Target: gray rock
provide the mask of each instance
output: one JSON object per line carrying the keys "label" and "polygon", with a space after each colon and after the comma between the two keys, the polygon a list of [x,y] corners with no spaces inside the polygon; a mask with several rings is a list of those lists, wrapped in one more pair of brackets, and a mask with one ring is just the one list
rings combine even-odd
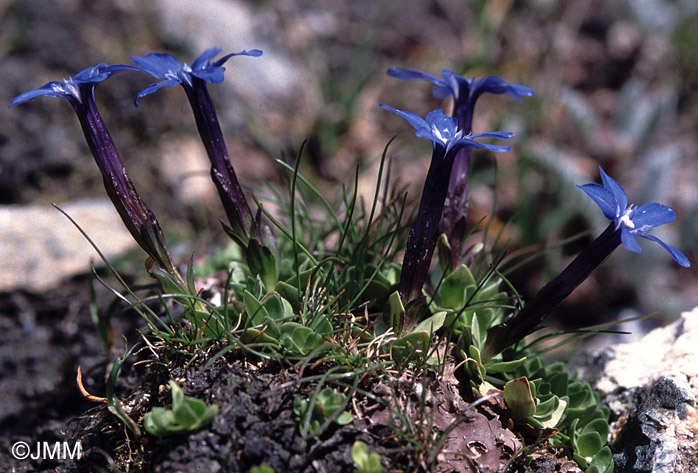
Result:
{"label": "gray rock", "polygon": [[698,413],[695,408],[698,390],[698,308],[682,314],[681,318],[672,324],[654,330],[636,342],[612,346],[601,352],[587,355],[577,367],[581,377],[592,384],[602,395],[602,400],[611,410],[611,443],[616,464],[615,472],[652,473],[698,473]]}
{"label": "gray rock", "polygon": [[[56,286],[61,280],[89,270],[91,260],[99,260],[99,256],[88,242],[68,219],[56,209],[47,204],[23,206],[0,206],[0,226],[3,230],[0,236],[0,275],[0,293],[18,289],[41,291]],[[58,205],[82,227],[107,258],[116,256],[135,246],[135,242],[122,223],[117,212],[108,199],[76,201]]]}
{"label": "gray rock", "polygon": [[309,87],[318,88],[313,76],[302,69],[284,50],[284,44],[270,44],[277,39],[258,12],[246,3],[235,0],[201,0],[197,2],[183,1],[159,0],[154,3],[160,22],[162,36],[174,42],[187,44],[194,49],[196,56],[211,47],[222,47],[222,54],[248,49],[262,49],[264,53],[263,58],[234,58],[224,66],[234,72],[227,74],[225,81],[222,85],[252,104],[269,100],[296,102],[299,97],[305,97]]}

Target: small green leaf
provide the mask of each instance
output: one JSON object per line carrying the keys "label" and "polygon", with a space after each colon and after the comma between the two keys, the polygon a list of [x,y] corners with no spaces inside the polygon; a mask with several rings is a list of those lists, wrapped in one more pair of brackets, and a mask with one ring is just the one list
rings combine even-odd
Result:
{"label": "small green leaf", "polygon": [[331,387],[326,387],[321,390],[317,397],[317,401],[322,408],[323,412],[329,417],[333,412],[342,407],[342,403],[343,404],[346,397],[343,393],[337,393]]}
{"label": "small green leaf", "polygon": [[460,352],[464,357],[466,370],[474,382],[481,382],[487,371],[481,360],[481,355],[479,349],[473,345],[469,345],[467,348],[467,355],[465,351]]}
{"label": "small green leaf", "polygon": [[522,366],[525,361],[526,361],[526,357],[522,357],[521,359],[504,362],[498,362],[491,359],[487,360],[484,364],[488,372],[493,373],[508,373],[514,371]]}
{"label": "small green leaf", "polygon": [[505,385],[503,391],[504,397],[508,407],[511,411],[512,418],[518,422],[534,415],[536,407],[536,402],[533,397],[528,379],[525,376],[508,381]]}
{"label": "small green leaf", "polygon": [[326,387],[314,394],[315,403],[312,409],[312,418],[307,420],[308,412],[310,409],[310,401],[299,397],[295,397],[293,403],[293,410],[297,423],[302,426],[309,420],[307,433],[313,436],[320,434],[319,429],[329,418],[338,413],[334,421],[339,425],[345,425],[353,421],[353,415],[346,411],[337,413],[339,410],[344,408],[346,401],[346,395],[342,393],[337,393],[331,387]]}
{"label": "small green leaf", "polygon": [[536,417],[542,425],[543,428],[555,428],[558,426],[564,415],[567,407],[567,402],[563,399],[554,397],[550,398],[558,401],[553,404],[554,408],[548,411],[545,417],[542,416],[538,417],[538,407],[536,410]]}
{"label": "small green leaf", "polygon": [[247,322],[247,326],[254,326],[259,325],[264,317],[269,317],[269,315],[261,303],[253,294],[246,290],[243,293],[243,301],[245,305],[245,309],[248,317]]}
{"label": "small green leaf", "polygon": [[173,412],[176,420],[181,426],[189,430],[194,430],[198,422],[198,418],[197,411],[201,411],[196,404],[196,401],[202,403],[205,410],[205,403],[197,399],[193,400],[184,401],[176,409],[173,405],[172,413]]}
{"label": "small green leaf", "polygon": [[542,401],[539,397],[534,416],[539,419],[547,418],[550,414],[556,410],[559,404],[559,399],[555,396],[549,396],[546,400]]}
{"label": "small green leaf", "polygon": [[482,340],[480,327],[479,320],[477,316],[473,316],[472,318],[470,330],[472,343],[474,347],[475,347],[479,350],[481,350],[485,340]]}
{"label": "small green leaf", "polygon": [[183,395],[183,390],[173,381],[169,382],[172,398],[172,409],[167,409],[160,407],[155,407],[144,416],[144,428],[152,435],[161,437],[194,431],[212,422],[217,414],[218,406],[214,405],[209,407],[201,400]]}
{"label": "small green leaf", "polygon": [[398,291],[394,291],[389,297],[384,312],[384,318],[387,322],[389,327],[392,327],[396,334],[401,334],[404,324],[406,313],[401,297]]}
{"label": "small green leaf", "polygon": [[280,330],[281,334],[279,340],[282,347],[293,353],[305,356],[311,351],[319,346],[322,342],[323,337],[312,329],[295,322],[286,322],[281,325]]}
{"label": "small green leaf", "polygon": [[301,308],[301,301],[298,293],[298,289],[284,281],[278,281],[274,288],[275,292],[279,293],[283,299],[289,303],[292,308],[291,312],[295,311],[299,311]]}
{"label": "small green leaf", "polygon": [[352,422],[353,420],[353,416],[351,413],[344,411],[346,412],[342,412],[335,420],[335,424],[336,423],[339,425],[346,425]]}
{"label": "small green leaf", "polygon": [[168,383],[171,389],[172,403],[173,410],[178,409],[182,405],[184,397],[183,391],[174,381],[170,380]]}
{"label": "small green leaf", "polygon": [[282,301],[282,299],[277,293],[271,293],[264,297],[262,302],[262,306],[266,311],[269,317],[276,321],[279,321],[293,313],[287,313],[286,308]]}
{"label": "small green leaf", "polygon": [[470,357],[475,360],[478,364],[484,367],[481,357],[481,352],[476,346],[472,345],[468,347],[468,352]]}
{"label": "small green leaf", "polygon": [[467,292],[472,293],[476,288],[476,282],[467,266],[461,264],[457,269],[449,274],[443,281],[439,291],[439,305],[448,309],[452,309],[457,311],[462,309],[465,305]]}
{"label": "small green leaf", "polygon": [[246,251],[246,260],[249,268],[253,275],[258,275],[268,292],[272,290],[278,281],[279,274],[277,262],[271,250],[254,238],[249,241]]}
{"label": "small green leaf", "polygon": [[588,384],[576,383],[570,383],[568,386],[568,396],[570,400],[570,406],[578,409],[588,407],[592,404],[596,404],[594,401],[594,397],[591,388]]}
{"label": "small green leaf", "polygon": [[444,324],[446,317],[446,311],[440,311],[421,322],[413,329],[413,332],[426,332],[432,334],[441,328]]}
{"label": "small green leaf", "polygon": [[443,271],[444,275],[446,275],[450,272],[452,265],[453,257],[452,250],[450,244],[446,235],[442,233],[439,237],[437,241],[437,251],[439,266]]}
{"label": "small green leaf", "polygon": [[609,447],[605,446],[597,453],[591,461],[589,467],[584,473],[613,473],[614,467],[613,455]]}
{"label": "small green leaf", "polygon": [[577,453],[588,461],[591,461],[594,455],[604,447],[605,439],[602,439],[598,432],[593,431],[584,433],[578,436],[575,443],[575,449]]}
{"label": "small green leaf", "polygon": [[556,373],[549,377],[548,381],[550,384],[552,393],[560,397],[568,395],[567,394],[569,382],[569,377],[568,372],[564,371],[562,372]]}
{"label": "small green leaf", "polygon": [[598,418],[593,420],[584,426],[581,432],[583,434],[590,432],[597,432],[602,439],[607,439],[609,431],[609,426],[607,420],[602,418]]}
{"label": "small green leaf", "polygon": [[393,358],[399,362],[403,362],[411,358],[423,356],[428,347],[431,340],[431,334],[427,332],[413,332],[394,341],[391,345],[391,351]]}
{"label": "small green leaf", "polygon": [[356,465],[356,473],[382,473],[386,470],[381,463],[379,455],[374,452],[370,452],[366,444],[360,441],[356,441],[352,446],[351,453],[352,459]]}
{"label": "small green leaf", "polygon": [[171,410],[165,409],[161,407],[154,407],[150,412],[145,415],[144,420],[144,429],[152,435],[160,437],[165,435],[165,433],[169,431],[174,424],[174,415]]}
{"label": "small green leaf", "polygon": [[261,322],[261,328],[248,328],[244,330],[240,336],[240,340],[245,344],[254,343],[261,343],[277,345],[280,337],[280,330],[276,322],[269,317],[265,317]]}
{"label": "small green leaf", "polygon": [[333,329],[332,324],[329,319],[327,315],[323,314],[316,317],[311,324],[310,327],[313,331],[320,335],[325,335],[331,333]]}

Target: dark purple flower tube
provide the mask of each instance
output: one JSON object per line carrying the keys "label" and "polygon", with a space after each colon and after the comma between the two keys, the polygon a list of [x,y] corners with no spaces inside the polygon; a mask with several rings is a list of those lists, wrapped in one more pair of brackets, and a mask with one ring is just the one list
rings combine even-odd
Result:
{"label": "dark purple flower tube", "polygon": [[[472,122],[476,101],[483,93],[500,94],[507,95],[521,101],[521,97],[534,95],[533,89],[516,84],[511,84],[496,76],[491,76],[483,78],[466,78],[456,74],[450,70],[443,70],[441,78],[416,70],[397,68],[390,68],[388,74],[399,79],[416,80],[426,80],[436,85],[433,91],[434,97],[441,99],[453,97],[454,101],[452,116],[457,119],[458,128],[468,135],[472,132]],[[459,254],[454,252],[466,234],[466,220],[468,205],[468,178],[471,149],[466,147],[457,152],[454,159],[448,184],[447,196],[445,201],[441,226],[441,231],[447,235],[455,256],[453,264],[458,264]]]}
{"label": "dark purple flower tube", "polygon": [[575,289],[591,275],[621,243],[620,233],[611,224],[592,244],[580,253],[561,273],[549,282],[534,295],[532,299],[525,304],[523,308],[505,321],[489,330],[487,340],[483,349],[482,360],[488,359],[540,328],[540,323],[547,314],[554,309]]}
{"label": "dark purple flower tube", "polygon": [[509,139],[513,134],[504,132],[495,132],[472,135],[466,135],[458,128],[456,119],[446,115],[440,110],[431,111],[424,119],[413,113],[401,111],[382,104],[382,108],[392,111],[404,118],[415,128],[417,137],[429,139],[433,145],[433,154],[425,182],[416,220],[410,229],[399,285],[399,291],[404,301],[408,302],[419,297],[427,275],[440,230],[439,228],[448,190],[448,185],[455,157],[461,149],[486,149],[497,152],[506,152],[510,147],[485,144],[474,141],[475,138],[494,138]]}
{"label": "dark purple flower tube", "polygon": [[674,221],[676,217],[672,209],[660,203],[650,203],[637,207],[628,203],[627,194],[620,184],[599,168],[603,185],[593,183],[579,186],[600,208],[611,223],[606,229],[589,247],[584,250],[557,276],[536,293],[521,310],[499,325],[490,330],[483,352],[483,360],[491,357],[538,329],[543,318],[554,309],[596,269],[621,244],[627,249],[634,252],[643,252],[634,237],[638,236],[656,243],[666,250],[679,265],[689,268],[690,262],[682,252],[649,233],[654,228]]}
{"label": "dark purple flower tube", "polygon": [[220,48],[211,48],[206,51],[193,62],[191,66],[181,63],[171,54],[152,53],[142,57],[131,57],[137,68],[163,81],[151,85],[136,95],[135,104],[138,99],[155,91],[162,87],[172,87],[181,85],[185,90],[193,112],[199,133],[212,165],[211,172],[212,178],[216,186],[230,224],[229,234],[245,247],[254,233],[255,223],[253,215],[232,166],[214,106],[207,89],[207,83],[222,83],[225,70],[222,66],[231,56],[244,55],[256,57],[263,53],[258,50],[244,51],[227,55],[213,63],[212,59],[220,52]]}
{"label": "dark purple flower tube", "polygon": [[37,89],[31,90],[19,95],[12,101],[11,106],[17,105],[41,96],[60,97],[64,98],[73,106],[81,125],[86,141],[102,175],[107,193],[125,225],[135,240],[157,264],[172,274],[177,274],[165,245],[164,237],[160,226],[154,214],[141,199],[127,173],[126,169],[102,118],[98,111],[94,98],[94,90],[97,85],[119,71],[133,68],[129,66],[119,65],[107,66],[103,63],[83,70],[74,77],[60,82],[52,81]]}

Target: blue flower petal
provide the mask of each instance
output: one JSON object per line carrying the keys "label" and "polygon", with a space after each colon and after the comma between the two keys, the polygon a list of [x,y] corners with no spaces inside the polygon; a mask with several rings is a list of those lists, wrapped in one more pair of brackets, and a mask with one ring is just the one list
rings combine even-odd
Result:
{"label": "blue flower petal", "polygon": [[110,74],[104,72],[105,68],[107,67],[105,63],[101,63],[97,65],[89,67],[81,71],[75,75],[72,81],[79,83],[100,82],[108,78]]}
{"label": "blue flower petal", "polygon": [[602,210],[605,216],[615,224],[615,230],[620,231],[621,243],[626,249],[639,253],[643,251],[634,237],[639,236],[648,239],[657,243],[670,253],[674,260],[682,266],[688,267],[690,263],[683,253],[654,236],[649,234],[651,230],[659,226],[672,222],[676,219],[675,212],[667,206],[657,203],[649,203],[636,208],[632,205],[628,206],[627,195],[621,185],[605,173],[602,168],[599,167],[603,186],[594,183],[577,186],[593,199]]}
{"label": "blue flower petal", "polygon": [[[619,212],[623,212],[627,208],[628,202],[627,194],[621,185],[616,181],[605,173],[601,167],[599,167],[600,172],[603,185],[604,188],[611,192],[617,203]],[[621,215],[616,215],[617,217]]]}
{"label": "blue flower petal", "polygon": [[392,111],[408,121],[416,130],[416,136],[428,139],[435,145],[445,148],[447,152],[452,151],[454,152],[464,148],[477,149],[487,149],[496,152],[507,152],[510,148],[507,146],[491,145],[477,142],[472,139],[478,137],[507,139],[512,137],[513,133],[503,132],[494,132],[463,136],[462,131],[458,129],[457,119],[446,114],[440,109],[435,110],[427,114],[426,119],[422,119],[419,115],[409,112],[401,111],[381,103],[379,107]]}
{"label": "blue flower petal", "polygon": [[224,78],[224,73],[225,69],[222,67],[210,67],[204,69],[192,70],[190,73],[191,75],[210,83],[217,84],[223,82]]}
{"label": "blue flower petal", "polygon": [[244,50],[240,52],[236,53],[231,53],[225,56],[213,63],[213,66],[219,67],[224,63],[230,58],[234,56],[242,55],[254,57],[259,57],[263,55],[263,51],[258,49],[251,50]]}
{"label": "blue flower petal", "polygon": [[137,102],[138,98],[153,92],[164,86],[170,87],[179,84],[188,87],[192,86],[191,78],[196,77],[206,82],[217,84],[223,82],[225,69],[220,66],[232,56],[243,55],[257,57],[262,55],[262,50],[246,50],[236,53],[231,53],[212,63],[213,59],[222,49],[215,47],[208,49],[193,61],[191,66],[180,63],[172,54],[162,53],[151,53],[142,57],[132,56],[131,59],[138,69],[160,79],[165,79],[167,83],[157,87],[151,86],[139,93],[133,102]]}
{"label": "blue flower petal", "polygon": [[665,243],[661,240],[653,235],[639,235],[644,238],[648,239],[657,243],[665,249],[672,257],[677,263],[684,267],[690,267],[690,263],[686,256],[680,251],[672,246]]}
{"label": "blue flower petal", "polygon": [[449,145],[449,150],[457,151],[464,148],[475,149],[486,149],[490,151],[495,152],[504,153],[510,151],[510,147],[502,145],[493,145],[484,143],[480,143],[472,140],[468,138],[461,138],[461,139]]}
{"label": "blue flower petal", "polygon": [[458,126],[457,119],[445,114],[440,108],[426,114],[425,120],[429,130],[428,136],[417,135],[431,140],[436,141],[445,146],[445,144],[457,138],[458,131]]}
{"label": "blue flower petal", "polygon": [[471,139],[482,137],[483,138],[491,138],[508,139],[513,138],[514,134],[510,132],[487,132],[485,133],[481,133],[470,135]]}
{"label": "blue flower petal", "polygon": [[432,96],[439,100],[444,100],[454,96],[453,90],[447,86],[439,86],[432,89]]}
{"label": "blue flower petal", "polygon": [[431,129],[425,120],[421,117],[415,113],[402,111],[381,103],[379,106],[384,109],[391,111],[397,114],[409,122],[413,127],[416,131],[416,136],[423,137],[428,139],[432,139]]}
{"label": "blue flower petal", "polygon": [[[390,76],[401,79],[414,80],[427,80],[438,86],[432,91],[435,98],[442,99],[452,96],[458,101],[461,91],[470,97],[461,97],[460,99],[473,102],[483,93],[503,94],[508,95],[520,101],[522,96],[531,96],[535,94],[533,89],[521,85],[509,83],[495,75],[484,78],[466,78],[446,69],[442,70],[443,79],[434,76],[417,70],[398,68],[392,68],[387,71]],[[467,85],[466,90],[462,91],[463,85]]]}
{"label": "blue flower petal", "polygon": [[431,82],[439,86],[445,86],[446,84],[444,80],[424,72],[418,71],[413,69],[401,68],[391,68],[387,70],[387,74],[391,76],[399,79],[412,80],[426,80]]}
{"label": "blue flower petal", "polygon": [[676,215],[673,209],[665,205],[657,203],[649,203],[636,208],[632,215],[632,223],[636,226],[630,232],[641,235],[658,226],[675,221]]}
{"label": "blue flower petal", "polygon": [[535,94],[534,90],[530,88],[516,84],[511,84],[496,76],[490,76],[483,78],[473,79],[471,85],[471,96],[474,98],[485,92],[495,94],[504,94],[512,97],[519,101],[521,101],[522,96],[531,96]]}
{"label": "blue flower petal", "polygon": [[139,68],[134,66],[121,64],[110,65],[105,67],[102,71],[102,73],[106,73],[110,76],[118,72],[126,70],[135,71],[141,70]]}
{"label": "blue flower petal", "polygon": [[63,82],[52,81],[39,88],[27,91],[22,93],[13,99],[10,105],[10,107],[24,103],[40,96],[61,97],[66,95],[65,86]]}
{"label": "blue flower petal", "polygon": [[17,105],[41,96],[58,97],[62,97],[70,100],[75,99],[82,101],[80,86],[89,85],[94,86],[102,82],[121,70],[129,70],[136,69],[131,66],[123,65],[116,65],[108,66],[104,63],[99,64],[85,69],[76,74],[74,78],[65,79],[62,81],[51,81],[38,88],[23,93],[13,99],[10,106]]}
{"label": "blue flower petal", "polygon": [[[513,137],[513,133],[507,132],[489,132],[485,133],[481,133],[473,135],[469,135],[462,138],[456,143],[450,144],[451,148],[455,148],[457,150],[462,148],[481,149],[486,149],[493,152],[507,152],[510,150],[510,146],[500,145],[493,145],[474,141],[475,138],[486,138],[509,139]],[[461,142],[468,142],[470,144],[460,145]]]}
{"label": "blue flower petal", "polygon": [[516,84],[509,84],[509,85],[513,92],[517,93],[521,96],[533,96],[536,94],[535,93],[534,89],[522,85]]}
{"label": "blue flower petal", "polygon": [[631,233],[626,226],[622,225],[620,229],[621,233],[621,242],[625,248],[629,250],[637,253],[641,253],[642,249],[638,243],[635,238]]}
{"label": "blue flower petal", "polygon": [[619,207],[615,198],[609,190],[599,184],[593,183],[582,185],[577,187],[584,191],[600,208],[606,218],[615,221]]}
{"label": "blue flower petal", "polygon": [[133,56],[130,58],[136,66],[143,71],[157,78],[164,79],[172,75],[176,76],[178,72],[182,70],[182,65],[175,57],[167,53],[150,53],[143,57]]}
{"label": "blue flower petal", "polygon": [[[451,70],[444,70],[442,72],[442,76],[444,77],[443,86],[437,87],[432,90],[432,94],[435,98],[443,100],[453,96],[456,101],[458,101],[461,93],[468,94],[470,89],[471,81],[461,76],[456,74]],[[466,90],[462,90],[462,86],[466,86]]]}
{"label": "blue flower petal", "polygon": [[153,93],[163,87],[175,87],[181,83],[175,79],[171,79],[160,82],[152,84],[138,93],[134,99],[134,104],[137,108],[139,99],[145,96]]}
{"label": "blue flower petal", "polygon": [[203,52],[203,53],[192,62],[191,67],[192,70],[195,71],[203,69],[209,67],[213,58],[220,53],[222,49],[218,47],[212,47]]}

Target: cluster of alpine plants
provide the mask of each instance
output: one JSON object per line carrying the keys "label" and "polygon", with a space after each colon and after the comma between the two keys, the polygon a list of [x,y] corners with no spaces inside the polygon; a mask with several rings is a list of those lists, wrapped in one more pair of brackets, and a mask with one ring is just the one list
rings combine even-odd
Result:
{"label": "cluster of alpine plants", "polygon": [[[66,98],[75,111],[110,198],[131,235],[148,256],[147,271],[161,283],[162,291],[180,307],[180,318],[167,323],[145,316],[154,334],[171,343],[195,348],[208,340],[229,342],[229,347],[259,358],[335,360],[335,371],[357,372],[366,369],[366,359],[377,360],[372,369],[437,366],[445,351],[456,357],[474,399],[499,392],[508,407],[508,425],[532,444],[545,439],[551,446],[563,448],[587,472],[611,472],[614,464],[607,442],[609,413],[589,386],[569,376],[563,364],[546,365],[525,338],[540,329],[542,321],[619,246],[640,254],[639,236],[661,245],[680,266],[689,266],[687,256],[650,233],[654,228],[675,220],[675,211],[662,204],[631,205],[622,186],[600,169],[601,182],[579,186],[611,221],[608,227],[557,276],[523,304],[497,268],[495,256],[481,244],[465,245],[472,232],[467,223],[469,170],[472,151],[508,152],[509,147],[481,142],[488,139],[507,140],[514,134],[506,132],[472,133],[473,115],[478,98],[485,93],[507,95],[518,100],[534,95],[534,90],[494,77],[466,78],[444,69],[440,77],[409,69],[388,69],[393,78],[432,82],[435,98],[453,100],[452,114],[436,109],[424,117],[380,103],[380,107],[408,121],[418,137],[432,141],[432,155],[416,214],[404,239],[402,199],[378,199],[387,148],[384,152],[374,201],[369,212],[356,203],[356,194],[343,196],[344,218],[340,218],[296,167],[278,162],[289,173],[288,204],[276,202],[287,214],[280,220],[255,199],[253,211],[233,167],[207,84],[222,83],[226,62],[234,56],[260,57],[263,52],[253,49],[216,58],[222,50],[211,47],[189,65],[168,54],[155,53],[131,58],[133,65],[99,65],[85,69],[69,79],[51,82],[16,96],[11,107],[42,96]],[[184,278],[168,252],[158,219],[137,192],[100,113],[94,96],[97,85],[118,73],[143,72],[159,80],[137,94],[133,104],[164,87],[182,86],[191,106],[201,140],[211,162],[211,175],[227,218],[222,227],[232,240],[230,252],[209,259],[208,272],[224,268],[228,275],[220,302],[214,303],[197,290],[196,276],[207,269],[188,267]],[[346,410],[349,399],[325,385],[307,398],[297,398],[294,408],[305,435],[319,432],[331,422],[348,423],[353,418]],[[161,410],[149,417],[149,423],[168,433],[180,428],[170,411]],[[306,209],[313,201],[326,209],[327,219],[318,219]],[[208,422],[216,414],[199,405]]]}

